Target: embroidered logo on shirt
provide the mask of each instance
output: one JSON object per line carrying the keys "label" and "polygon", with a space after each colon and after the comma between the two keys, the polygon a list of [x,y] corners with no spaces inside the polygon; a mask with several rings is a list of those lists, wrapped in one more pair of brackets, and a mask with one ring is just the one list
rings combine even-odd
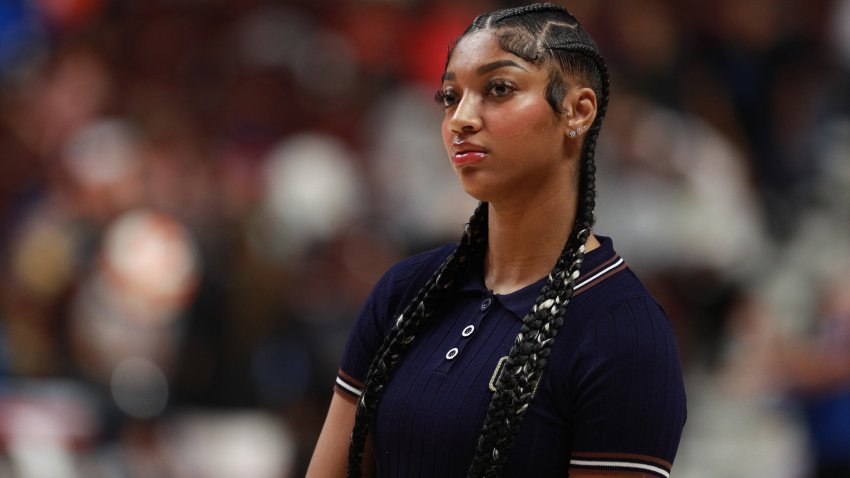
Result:
{"label": "embroidered logo on shirt", "polygon": [[[509,356],[504,356],[499,359],[492,375],[488,384],[488,389],[492,392],[496,392],[496,383],[503,370]],[[533,399],[536,394],[537,389],[542,379],[542,374],[536,381],[532,392],[531,399]]]}
{"label": "embroidered logo on shirt", "polygon": [[509,356],[504,356],[499,359],[494,370],[488,385],[488,389],[492,392],[496,391],[495,385],[498,378]]}

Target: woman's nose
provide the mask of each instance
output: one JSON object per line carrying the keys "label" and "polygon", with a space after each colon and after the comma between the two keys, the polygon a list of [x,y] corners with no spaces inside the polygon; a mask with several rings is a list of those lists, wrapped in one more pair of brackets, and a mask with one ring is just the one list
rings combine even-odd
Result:
{"label": "woman's nose", "polygon": [[478,131],[482,125],[482,120],[478,111],[478,99],[469,94],[463,96],[452,113],[449,123],[449,127],[454,133],[459,134]]}

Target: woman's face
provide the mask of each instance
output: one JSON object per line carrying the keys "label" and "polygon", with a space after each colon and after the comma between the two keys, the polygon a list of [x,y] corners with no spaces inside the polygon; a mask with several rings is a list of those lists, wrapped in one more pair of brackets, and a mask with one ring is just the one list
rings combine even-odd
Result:
{"label": "woman's face", "polygon": [[525,200],[536,194],[546,193],[547,187],[563,189],[572,183],[576,164],[568,159],[567,115],[555,113],[545,97],[545,90],[549,80],[549,71],[544,65],[538,66],[502,49],[493,31],[484,30],[467,35],[456,45],[446,69],[442,89],[438,94],[445,108],[445,114],[442,124],[442,136],[447,153],[465,191],[476,199],[493,203],[503,200]]}

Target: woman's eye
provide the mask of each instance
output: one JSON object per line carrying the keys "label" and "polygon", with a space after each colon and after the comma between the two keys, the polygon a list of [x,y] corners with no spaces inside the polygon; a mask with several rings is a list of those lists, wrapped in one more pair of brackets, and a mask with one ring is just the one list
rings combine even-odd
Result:
{"label": "woman's eye", "polygon": [[454,91],[448,90],[438,90],[435,94],[434,98],[436,103],[446,108],[453,106],[457,101],[457,96]]}
{"label": "woman's eye", "polygon": [[495,97],[504,97],[516,91],[516,87],[512,83],[502,80],[494,80],[488,84],[488,94]]}

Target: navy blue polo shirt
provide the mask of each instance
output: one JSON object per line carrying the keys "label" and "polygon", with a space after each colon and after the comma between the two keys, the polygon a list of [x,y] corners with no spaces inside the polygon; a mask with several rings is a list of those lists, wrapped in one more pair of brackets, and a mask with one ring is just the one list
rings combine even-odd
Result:
{"label": "navy blue polo shirt", "polygon": [[[600,237],[601,247],[587,253],[573,299],[566,308],[564,324],[554,344],[546,370],[521,425],[505,469],[505,476],[566,477],[570,469],[642,473],[668,478],[686,418],[686,400],[676,340],[666,315],[615,250],[610,239]],[[485,287],[481,270],[466,276],[456,293],[439,308],[414,341],[384,390],[370,432],[379,477],[465,477],[493,391],[492,385],[521,325],[521,319],[531,308],[546,278],[510,294],[494,294]],[[370,363],[396,317],[455,246],[449,245],[401,261],[383,276],[364,305],[345,350],[335,388],[341,396],[354,402],[359,395]]]}

